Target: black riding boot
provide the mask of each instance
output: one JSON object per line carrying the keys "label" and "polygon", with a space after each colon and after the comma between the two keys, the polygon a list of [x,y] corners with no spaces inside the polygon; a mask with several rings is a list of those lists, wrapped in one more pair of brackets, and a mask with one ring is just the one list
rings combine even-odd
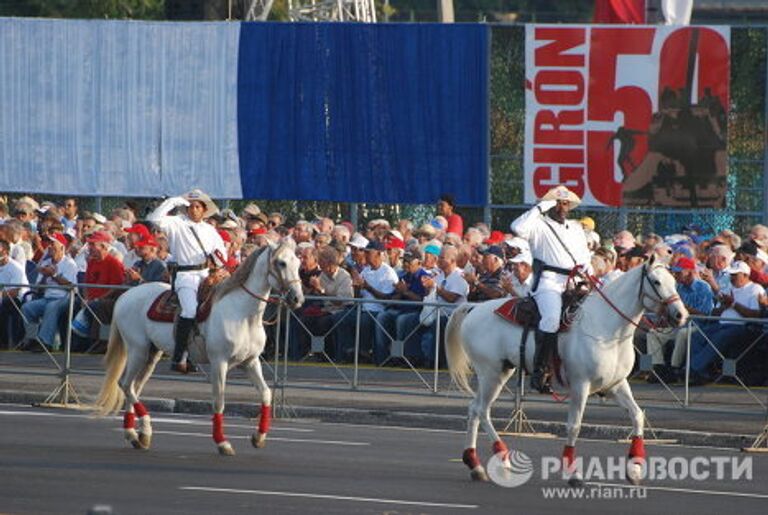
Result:
{"label": "black riding boot", "polygon": [[179,317],[176,324],[175,343],[171,366],[171,370],[185,374],[191,371],[192,366],[189,360],[182,362],[184,353],[187,349],[191,332],[195,323],[194,319]]}
{"label": "black riding boot", "polygon": [[537,330],[535,334],[535,339],[534,370],[531,376],[531,388],[545,394],[552,392],[549,384],[544,379],[545,369],[549,362],[557,344],[557,333],[550,333]]}

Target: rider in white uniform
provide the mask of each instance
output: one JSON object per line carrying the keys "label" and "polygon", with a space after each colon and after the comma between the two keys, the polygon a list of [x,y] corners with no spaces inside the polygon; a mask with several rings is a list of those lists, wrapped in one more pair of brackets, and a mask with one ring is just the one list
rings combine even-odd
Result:
{"label": "rider in white uniform", "polygon": [[[209,268],[222,267],[227,260],[224,242],[214,227],[203,220],[218,212],[218,208],[208,195],[200,190],[195,189],[179,197],[170,197],[163,202],[146,218],[167,234],[170,253],[175,258],[177,265],[174,284],[181,308],[176,327],[174,355],[172,359],[171,370],[186,373],[190,371],[186,358],[186,350],[191,331],[194,326],[197,307],[197,294],[200,284],[209,274]],[[186,215],[169,215],[172,210],[181,206],[186,207]]]}
{"label": "rider in white uniform", "polygon": [[560,325],[562,302],[562,294],[565,290],[568,276],[575,267],[580,267],[586,271],[590,265],[590,253],[582,225],[578,221],[566,219],[570,210],[579,205],[582,199],[562,185],[549,190],[538,204],[512,222],[511,228],[515,233],[529,241],[532,254],[537,262],[534,267],[537,277],[534,278],[533,296],[537,304],[541,317],[535,338],[536,348],[534,359],[534,370],[531,377],[531,387],[543,393],[550,391],[549,386],[544,380],[544,370],[557,344],[557,332]]}

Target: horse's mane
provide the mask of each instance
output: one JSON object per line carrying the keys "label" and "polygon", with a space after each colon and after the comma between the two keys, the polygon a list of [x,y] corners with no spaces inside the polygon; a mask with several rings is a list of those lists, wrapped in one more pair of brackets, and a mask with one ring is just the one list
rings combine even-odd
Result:
{"label": "horse's mane", "polygon": [[216,301],[227,294],[243,285],[248,278],[256,262],[269,246],[265,246],[256,250],[243,262],[238,266],[232,274],[215,288],[214,293],[214,300]]}

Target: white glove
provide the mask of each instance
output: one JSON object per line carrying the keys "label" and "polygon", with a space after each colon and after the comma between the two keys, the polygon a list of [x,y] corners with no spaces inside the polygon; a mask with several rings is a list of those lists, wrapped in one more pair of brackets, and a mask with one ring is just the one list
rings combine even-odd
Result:
{"label": "white glove", "polygon": [[190,202],[184,198],[179,196],[180,197],[173,197],[173,205],[176,207],[188,207],[190,204]]}
{"label": "white glove", "polygon": [[545,213],[557,205],[557,200],[541,200],[537,206],[541,213]]}

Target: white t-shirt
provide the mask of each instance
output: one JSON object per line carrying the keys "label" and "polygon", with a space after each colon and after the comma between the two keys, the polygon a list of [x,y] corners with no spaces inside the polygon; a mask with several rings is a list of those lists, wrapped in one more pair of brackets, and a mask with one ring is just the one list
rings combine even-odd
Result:
{"label": "white t-shirt", "polygon": [[[394,292],[398,279],[397,274],[392,267],[383,262],[378,268],[374,270],[370,266],[366,266],[361,273],[361,277],[373,288],[385,294],[390,294]],[[372,312],[378,312],[383,311],[384,305],[380,303],[363,303],[362,309]],[[361,289],[360,293],[362,299],[374,299],[374,295],[365,289]]]}
{"label": "white t-shirt", "polygon": [[10,257],[18,263],[24,268],[26,267],[26,263],[28,259],[27,251],[21,243],[10,243]]}
{"label": "white t-shirt", "polygon": [[[442,308],[441,315],[447,315],[451,314],[457,305],[466,302],[469,291],[469,285],[464,278],[461,270],[457,268],[447,276],[441,271],[436,278],[436,286],[460,296],[452,303],[456,306],[450,307]],[[438,293],[436,301],[446,303],[450,301],[442,298]]]}
{"label": "white t-shirt", "polygon": [[[9,257],[7,264],[0,266],[0,285],[13,284],[29,284],[24,268],[20,263]],[[20,299],[28,289],[23,287],[19,289],[18,298]],[[9,287],[9,289],[15,289],[15,287]]]}
{"label": "white t-shirt", "polygon": [[[733,295],[734,302],[753,310],[760,310],[758,296],[765,293],[765,289],[757,283],[750,282],[740,288],[735,288],[731,287],[729,294]],[[720,317],[727,318],[746,318],[739,314],[732,306],[723,311]],[[725,321],[721,321],[720,324],[733,324],[739,322]]]}
{"label": "white t-shirt", "polygon": [[[56,271],[53,276],[60,275],[66,280],[72,283],[77,283],[77,279],[78,267],[74,260],[66,254],[59,262],[55,264]],[[44,293],[44,298],[60,298],[67,295],[67,290],[58,288],[45,288]],[[36,284],[47,285],[58,285],[58,283],[51,277],[40,274],[39,273]],[[50,258],[46,257],[41,262],[39,266],[42,267],[48,266],[53,264]]]}

